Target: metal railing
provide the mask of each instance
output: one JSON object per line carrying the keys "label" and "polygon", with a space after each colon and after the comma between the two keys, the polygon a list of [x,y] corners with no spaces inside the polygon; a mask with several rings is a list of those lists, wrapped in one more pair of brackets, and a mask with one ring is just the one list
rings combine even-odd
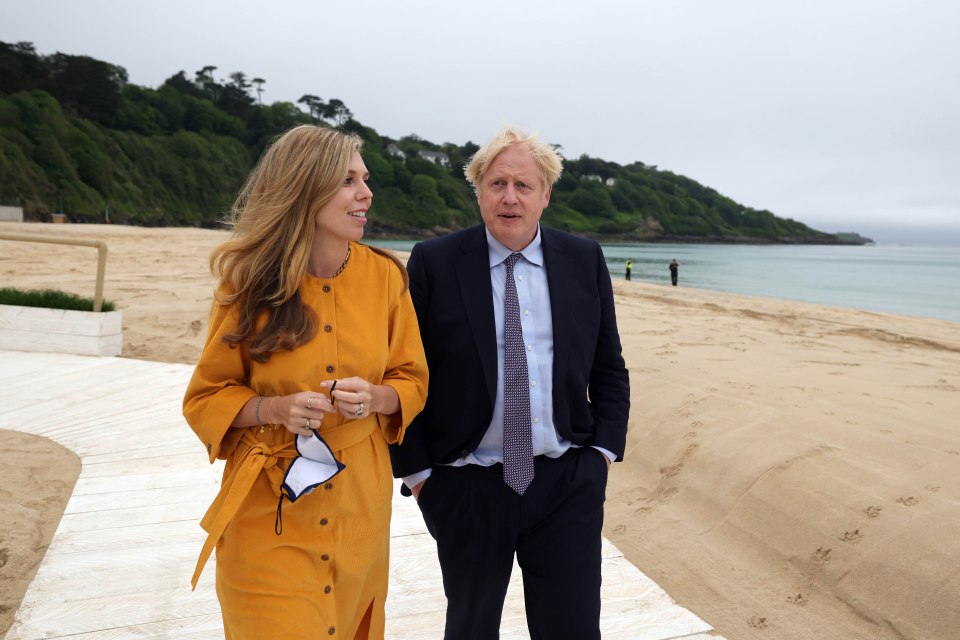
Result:
{"label": "metal railing", "polygon": [[6,240],[80,246],[88,246],[98,248],[98,264],[95,290],[93,312],[101,311],[103,299],[103,288],[107,251],[107,244],[100,240],[92,240],[52,236],[40,236],[21,234],[6,234],[0,233],[0,240]]}

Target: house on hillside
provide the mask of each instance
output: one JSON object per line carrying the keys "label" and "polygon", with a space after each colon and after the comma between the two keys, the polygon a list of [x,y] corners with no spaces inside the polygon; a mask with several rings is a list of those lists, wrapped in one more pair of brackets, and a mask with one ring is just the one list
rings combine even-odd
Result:
{"label": "house on hillside", "polygon": [[391,156],[401,159],[405,159],[406,155],[404,151],[397,146],[396,144],[391,142],[386,148],[386,153]]}
{"label": "house on hillside", "polygon": [[593,181],[602,183],[609,187],[615,186],[616,179],[611,177],[604,180],[601,175],[593,174],[589,174],[582,176],[583,180]]}
{"label": "house on hillside", "polygon": [[449,167],[449,158],[446,153],[425,150],[421,150],[418,155],[424,159],[446,168]]}

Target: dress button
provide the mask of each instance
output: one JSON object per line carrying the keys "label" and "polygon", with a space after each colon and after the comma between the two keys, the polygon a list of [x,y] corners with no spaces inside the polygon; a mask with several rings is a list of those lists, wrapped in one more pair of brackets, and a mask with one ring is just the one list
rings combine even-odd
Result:
{"label": "dress button", "polygon": [[330,556],[328,554],[324,554],[321,556],[321,560],[325,561],[329,561]]}
{"label": "dress button", "polygon": [[323,526],[327,525],[328,524],[328,520],[327,518],[323,518],[320,520],[320,524]]}
{"label": "dress button", "polygon": [[325,594],[329,594],[332,590],[332,589],[328,584],[326,587],[325,585],[324,592]]}
{"label": "dress button", "polygon": [[324,326],[324,331],[328,333],[332,332],[333,329],[331,325],[329,324],[325,325]]}
{"label": "dress button", "polygon": [[331,288],[330,286],[325,284],[324,286],[323,284],[322,290],[323,292],[328,293],[330,292]]}
{"label": "dress button", "polygon": [[323,486],[325,490],[329,490],[333,488],[333,484],[331,483],[327,483]]}
{"label": "dress button", "polygon": [[332,365],[327,365],[326,368],[326,372],[328,373],[332,373],[335,371],[335,367]]}
{"label": "dress button", "polygon": [[335,634],[335,627],[331,626],[328,630],[328,634],[332,636],[333,635]]}

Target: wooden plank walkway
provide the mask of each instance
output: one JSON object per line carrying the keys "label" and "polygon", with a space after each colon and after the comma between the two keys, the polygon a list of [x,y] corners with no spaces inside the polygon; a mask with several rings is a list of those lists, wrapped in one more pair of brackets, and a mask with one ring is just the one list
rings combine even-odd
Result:
{"label": "wooden plank walkway", "polygon": [[[0,427],[45,436],[74,451],[83,462],[80,476],[55,536],[6,638],[12,640],[67,638],[71,640],[145,638],[207,639],[224,637],[214,587],[215,557],[208,564],[196,591],[190,590],[190,579],[204,535],[197,523],[218,490],[222,464],[211,465],[181,415],[181,398],[193,367],[127,359],[0,351]],[[401,498],[396,490],[391,531],[391,579],[387,610],[387,639],[424,640],[441,638],[445,605],[434,544],[412,499]],[[705,622],[681,607],[623,557],[617,548],[605,540],[603,551],[603,638],[629,640],[702,640],[719,638]],[[502,622],[501,639],[527,638],[519,572],[515,570]]]}

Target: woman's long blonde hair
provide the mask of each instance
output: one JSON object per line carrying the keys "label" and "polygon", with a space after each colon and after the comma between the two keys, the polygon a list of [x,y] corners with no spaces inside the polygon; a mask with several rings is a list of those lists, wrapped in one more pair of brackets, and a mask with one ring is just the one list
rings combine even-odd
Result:
{"label": "woman's long blonde hair", "polygon": [[[298,288],[306,272],[315,234],[315,219],[318,209],[331,199],[342,186],[354,153],[360,150],[363,141],[355,135],[316,125],[301,125],[288,130],[267,148],[245,182],[232,208],[229,223],[233,230],[233,237],[215,249],[210,258],[211,270],[221,283],[215,299],[220,305],[236,305],[238,314],[236,331],[223,337],[233,347],[249,339],[250,358],[260,362],[268,360],[272,352],[282,349],[293,349],[311,339],[316,331],[315,313],[301,302]],[[256,332],[256,316],[265,308],[270,312],[265,326]]]}

